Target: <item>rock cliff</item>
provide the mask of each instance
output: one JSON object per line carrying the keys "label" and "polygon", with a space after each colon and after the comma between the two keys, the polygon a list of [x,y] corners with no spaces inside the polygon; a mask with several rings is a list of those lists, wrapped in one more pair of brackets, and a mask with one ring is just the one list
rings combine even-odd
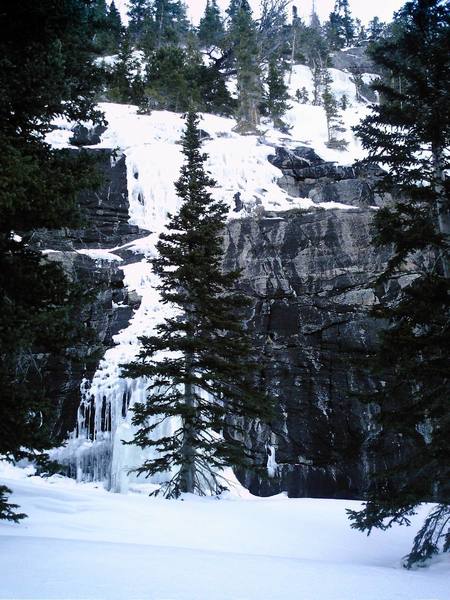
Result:
{"label": "rock cliff", "polygon": [[[268,477],[262,477],[249,471],[237,474],[253,493],[264,495],[286,490],[290,496],[360,497],[366,487],[367,475],[374,458],[367,455],[367,444],[375,428],[369,409],[355,396],[375,385],[367,371],[367,359],[375,346],[379,324],[369,316],[370,307],[385,293],[382,289],[374,291],[371,286],[388,259],[388,254],[371,246],[371,220],[376,206],[385,201],[373,191],[374,173],[324,162],[310,148],[300,147],[295,150],[276,149],[270,161],[284,172],[279,184],[296,196],[310,197],[314,202],[333,201],[343,206],[339,209],[327,210],[316,208],[273,213],[263,212],[230,221],[224,233],[225,268],[242,268],[240,285],[253,299],[253,306],[248,315],[248,324],[254,333],[262,367],[260,375],[277,402],[277,415],[271,431],[258,426],[249,427],[246,441],[267,465]],[[114,249],[114,255],[131,261],[126,243],[147,233],[129,225],[125,161],[102,149],[100,157],[106,181],[100,193],[83,195],[81,202],[86,218],[86,227],[77,231],[35,232],[32,242],[41,249],[54,250],[47,255],[61,261],[72,278],[96,291],[94,301],[76,317],[93,330],[97,340],[91,348],[73,349],[73,358],[50,362],[47,369],[55,404],[60,408],[54,430],[62,436],[74,428],[81,381],[91,376],[101,355],[113,344],[112,336],[125,325],[139,301],[124,288],[120,263],[96,257],[92,251],[100,247]]]}
{"label": "rock cliff", "polygon": [[261,479],[250,472],[239,474],[252,492],[263,495],[287,490],[290,496],[358,497],[365,488],[368,465],[366,449],[373,426],[368,409],[358,401],[356,394],[370,390],[374,383],[367,372],[367,358],[375,346],[379,324],[369,316],[369,309],[378,299],[371,286],[388,258],[386,253],[375,250],[370,244],[372,210],[363,208],[345,210],[292,211],[262,218],[230,222],[225,235],[226,267],[242,269],[241,285],[255,300],[248,324],[255,332],[263,366],[262,374],[270,392],[277,400],[277,416],[273,431],[249,431],[248,443],[267,456],[270,477]]}

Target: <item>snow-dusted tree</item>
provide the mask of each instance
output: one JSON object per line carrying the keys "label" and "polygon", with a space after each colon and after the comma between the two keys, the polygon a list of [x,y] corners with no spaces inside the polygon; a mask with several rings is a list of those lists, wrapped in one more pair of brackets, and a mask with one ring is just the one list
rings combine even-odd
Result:
{"label": "snow-dusted tree", "polygon": [[[424,562],[441,549],[450,550],[450,414],[448,408],[450,393],[450,263],[450,210],[448,177],[448,149],[450,142],[449,88],[450,72],[450,14],[448,3],[438,0],[416,0],[407,3],[397,16],[390,35],[372,47],[372,57],[387,73],[387,77],[374,86],[383,99],[355,130],[369,154],[367,162],[389,167],[380,185],[394,196],[396,203],[376,213],[377,243],[394,246],[394,253],[383,279],[400,272],[406,262],[416,266],[416,278],[405,288],[395,303],[380,308],[376,313],[391,324],[382,337],[375,364],[385,384],[367,400],[378,403],[380,431],[375,440],[376,451],[383,456],[383,467],[372,475],[366,504],[362,511],[350,511],[353,527],[370,532],[374,527],[384,530],[395,524],[408,525],[417,506],[423,502],[437,502],[415,539],[413,548],[405,562],[407,567]],[[400,77],[402,85],[396,83]]]}
{"label": "snow-dusted tree", "polygon": [[326,116],[328,139],[327,146],[335,149],[344,150],[348,144],[342,137],[338,137],[345,131],[336,98],[332,91],[331,85],[332,83],[332,78],[327,69],[324,74],[323,81],[324,90],[322,96],[322,101]]}
{"label": "snow-dusted tree", "polygon": [[273,119],[274,126],[283,130],[286,129],[286,125],[283,121],[282,118],[289,106],[288,102],[289,98],[288,89],[284,81],[284,70],[281,62],[277,63],[274,59],[269,62],[268,74],[266,80],[267,89],[264,100],[265,107],[269,116]]}
{"label": "snow-dusted tree", "polygon": [[[259,367],[251,360],[252,348],[251,339],[241,323],[238,314],[249,301],[234,289],[239,272],[224,273],[222,267],[222,234],[228,209],[224,203],[213,199],[210,189],[216,183],[205,173],[204,164],[207,157],[202,153],[197,115],[188,113],[182,143],[185,162],[175,186],[182,203],[179,213],[170,217],[167,233],[161,234],[157,247],[159,256],[153,260],[153,270],[161,278],[159,288],[163,303],[173,305],[175,312],[156,328],[156,334],[142,339],[142,349],[134,362],[126,366],[125,376],[149,378],[147,401],[134,406],[133,424],[138,427],[133,443],[143,448],[152,447],[158,451],[158,456],[145,462],[137,471],[149,475],[172,472],[173,476],[162,490],[166,497],[177,497],[181,493],[216,494],[227,486],[220,472],[225,466],[243,466],[249,464],[250,456],[243,443],[239,423],[242,418],[256,419],[270,416],[270,402],[255,389],[252,382]],[[174,433],[155,439],[158,424],[174,418]],[[227,418],[232,417],[232,424],[228,421],[225,436],[221,435]]]}
{"label": "snow-dusted tree", "polygon": [[296,100],[301,104],[308,104],[309,102],[309,94],[307,89],[303,86],[301,89],[297,89],[295,93]]}

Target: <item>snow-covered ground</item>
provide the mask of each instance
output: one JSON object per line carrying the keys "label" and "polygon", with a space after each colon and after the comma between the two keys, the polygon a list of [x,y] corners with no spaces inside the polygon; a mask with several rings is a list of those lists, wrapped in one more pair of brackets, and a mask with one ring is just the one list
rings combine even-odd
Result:
{"label": "snow-covered ground", "polygon": [[405,571],[399,561],[407,553],[420,518],[416,518],[412,528],[395,528],[385,533],[376,532],[369,537],[350,529],[344,509],[357,507],[356,502],[334,500],[288,499],[282,495],[265,499],[244,494],[242,498],[231,496],[219,500],[189,497],[176,501],[150,498],[142,493],[112,494],[93,484],[78,484],[72,480],[56,477],[47,480],[27,476],[27,470],[0,465],[0,479],[16,491],[12,497],[30,517],[19,524],[0,522],[0,599],[144,600],[448,600],[450,556],[438,558],[428,569]]}

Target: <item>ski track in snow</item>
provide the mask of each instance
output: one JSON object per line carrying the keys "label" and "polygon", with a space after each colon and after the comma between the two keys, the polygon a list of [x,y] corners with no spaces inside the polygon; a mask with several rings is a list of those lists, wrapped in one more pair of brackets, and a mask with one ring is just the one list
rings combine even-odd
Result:
{"label": "ski track in snow", "polygon": [[[133,436],[129,407],[145,399],[146,379],[132,380],[121,378],[121,365],[134,359],[139,351],[139,336],[152,334],[156,325],[171,313],[171,308],[161,304],[156,290],[157,280],[147,260],[155,255],[155,244],[168,219],[168,213],[177,212],[180,203],[173,184],[178,178],[183,159],[180,143],[184,122],[181,115],[166,111],[155,111],[150,115],[139,115],[135,106],[104,103],[99,106],[104,112],[109,125],[96,148],[118,148],[126,157],[130,222],[152,232],[149,236],[125,246],[140,255],[136,262],[122,265],[127,289],[136,291],[142,299],[128,326],[115,336],[115,346],[106,352],[91,382],[83,381],[81,405],[85,412],[79,411],[77,438],[73,433],[66,447],[55,452],[55,458],[76,464],[77,480],[105,480],[108,489],[125,492],[136,477],[128,472],[155,452],[123,444],[121,440],[131,440]],[[351,106],[342,116],[346,127],[347,151],[341,152],[326,148],[327,134],[324,108],[300,104],[293,99],[285,121],[291,126],[290,135],[282,134],[268,124],[262,124],[260,136],[241,136],[233,132],[235,120],[203,113],[200,126],[208,135],[202,148],[208,154],[207,169],[215,180],[214,197],[223,201],[230,207],[229,218],[238,218],[252,212],[258,205],[269,211],[296,209],[314,209],[314,205],[327,209],[349,209],[353,207],[330,202],[316,205],[308,198],[292,198],[276,184],[282,172],[267,161],[277,145],[294,148],[303,144],[311,146],[326,160],[349,165],[361,156],[361,147],[349,129],[367,112],[367,107],[356,100],[356,90],[349,74],[330,68],[333,81],[333,89],[338,99],[345,93]],[[312,84],[310,69],[298,64],[293,70],[289,91],[293,97],[296,90],[305,87],[311,96]],[[55,146],[67,146],[71,133],[71,123],[58,120],[59,129],[50,134],[49,141]],[[97,260],[117,260],[119,248],[107,250],[83,250],[79,251]],[[86,427],[85,414],[89,409],[92,397],[96,408],[94,430],[90,432]],[[176,424],[167,420],[154,435],[168,435]],[[246,209],[240,213],[234,213],[234,196],[238,191]],[[102,431],[102,415],[104,411],[111,421],[111,432]],[[161,478],[155,477],[151,482],[160,484]]]}

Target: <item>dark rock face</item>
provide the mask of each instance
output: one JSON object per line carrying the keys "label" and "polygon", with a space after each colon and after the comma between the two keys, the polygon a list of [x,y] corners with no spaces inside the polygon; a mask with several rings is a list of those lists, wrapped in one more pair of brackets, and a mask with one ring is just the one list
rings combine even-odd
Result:
{"label": "dark rock face", "polygon": [[85,226],[79,229],[47,230],[34,231],[32,238],[32,242],[35,247],[40,249],[67,250],[79,249],[112,248],[125,244],[146,234],[137,227],[128,223],[129,216],[128,211],[129,206],[127,188],[127,175],[125,159],[124,155],[118,155],[111,149],[91,149],[87,151],[94,155],[98,162],[98,167],[103,179],[102,186],[95,192],[87,191],[80,194],[79,201]]}
{"label": "dark rock face", "polygon": [[132,314],[132,304],[123,283],[123,273],[114,262],[94,260],[88,256],[74,252],[55,252],[47,255],[49,259],[61,263],[69,279],[85,290],[91,290],[93,294],[89,301],[78,309],[73,316],[74,321],[80,324],[87,333],[86,341],[72,348],[67,348],[64,356],[46,356],[44,371],[47,390],[56,408],[53,432],[56,438],[63,440],[74,428],[78,408],[80,401],[80,385],[83,379],[92,377],[100,360],[108,349],[113,345],[113,336],[126,326]]}
{"label": "dark rock face", "polygon": [[266,364],[261,374],[278,405],[276,422],[272,432],[260,427],[249,431],[247,443],[264,457],[272,446],[272,477],[263,479],[250,472],[241,472],[240,477],[253,493],[265,495],[287,490],[290,496],[337,497],[360,497],[366,485],[367,463],[366,447],[373,427],[368,409],[353,395],[371,389],[374,383],[367,374],[365,358],[375,346],[379,324],[369,316],[369,309],[376,300],[370,284],[381,271],[388,258],[387,254],[376,250],[370,244],[372,211],[363,209],[281,213],[277,219],[231,221],[225,236],[226,268],[242,268],[241,286],[254,298],[254,308],[248,319]]}
{"label": "dark rock face", "polygon": [[74,127],[73,131],[73,135],[69,140],[71,144],[79,147],[99,144],[101,140],[101,135],[105,132],[107,128],[102,125],[98,125],[92,128],[87,128],[86,126],[78,124]]}
{"label": "dark rock face", "polygon": [[[346,210],[296,210],[231,221],[224,232],[225,269],[243,269],[240,285],[254,300],[248,316],[249,327],[254,331],[262,366],[259,375],[277,402],[277,413],[272,429],[255,423],[247,428],[246,443],[267,463],[270,476],[264,478],[249,471],[241,471],[238,476],[253,493],[267,495],[287,490],[290,496],[332,497],[351,498],[361,496],[367,484],[367,474],[374,461],[366,449],[375,427],[368,407],[358,401],[354,394],[372,389],[375,384],[367,373],[366,359],[375,346],[380,325],[369,316],[370,307],[384,294],[384,290],[372,291],[372,283],[388,261],[388,254],[375,249],[370,245],[373,210],[366,207],[381,201],[372,190],[376,172],[326,163],[309,147],[299,147],[294,150],[278,149],[270,160],[284,171],[280,184],[296,196],[308,196],[316,201],[332,200],[359,207]],[[139,300],[124,288],[120,263],[94,260],[75,251],[82,248],[113,248],[145,233],[129,225],[125,161],[101,150],[107,184],[96,194],[87,194],[81,199],[88,227],[78,231],[36,232],[32,240],[39,248],[56,250],[48,258],[61,261],[70,276],[84,287],[95,290],[95,299],[75,317],[93,331],[95,342],[86,347],[69,349],[68,357],[50,359],[46,366],[46,375],[58,415],[54,424],[54,432],[62,438],[74,428],[82,380],[91,377],[101,357],[112,344],[112,336],[126,325]],[[135,259],[126,248],[113,251],[126,261]]]}
{"label": "dark rock face", "polygon": [[277,183],[293,197],[302,197],[311,199],[314,203],[333,202],[357,207],[381,206],[387,202],[388,198],[382,197],[375,191],[377,178],[380,173],[379,168],[372,166],[341,166],[322,160],[311,148],[302,146],[290,151],[283,148],[275,148],[275,154],[269,156],[269,162],[283,171],[283,176]]}
{"label": "dark rock face", "polygon": [[365,46],[350,48],[344,51],[336,51],[331,54],[332,66],[337,69],[344,71],[350,71],[357,70],[361,73],[378,73],[377,67],[367,54]]}
{"label": "dark rock face", "polygon": [[[41,359],[43,374],[48,393],[56,408],[53,428],[55,436],[62,440],[74,429],[80,398],[80,385],[83,379],[92,377],[100,360],[113,343],[113,336],[126,327],[134,309],[140,302],[134,295],[129,294],[123,283],[124,275],[119,262],[92,258],[76,251],[84,249],[112,248],[123,245],[148,233],[128,223],[127,171],[124,156],[116,156],[112,150],[88,150],[97,156],[103,177],[103,186],[95,192],[86,192],[80,195],[80,206],[86,227],[78,229],[50,230],[40,230],[33,232],[28,241],[36,249],[45,250],[47,259],[60,262],[70,280],[92,293],[92,298],[73,315],[73,319],[84,327],[91,341],[67,350],[64,356],[52,356]],[[125,262],[132,259],[126,249],[113,251],[122,257]]]}

